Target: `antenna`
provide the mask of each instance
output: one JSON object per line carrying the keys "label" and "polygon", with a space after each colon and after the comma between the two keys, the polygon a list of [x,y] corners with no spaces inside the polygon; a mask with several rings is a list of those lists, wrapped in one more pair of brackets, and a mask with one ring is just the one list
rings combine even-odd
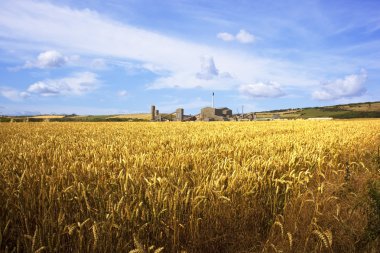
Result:
{"label": "antenna", "polygon": [[214,108],[214,91],[212,94],[212,108]]}

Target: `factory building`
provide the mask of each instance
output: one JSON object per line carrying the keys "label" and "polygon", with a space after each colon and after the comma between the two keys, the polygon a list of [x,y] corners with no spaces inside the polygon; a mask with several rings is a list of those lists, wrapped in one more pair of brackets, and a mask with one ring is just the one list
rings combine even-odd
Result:
{"label": "factory building", "polygon": [[177,108],[175,112],[170,113],[166,113],[160,114],[160,111],[157,109],[155,105],[152,105],[151,108],[151,121],[186,121],[195,120],[197,119],[192,116],[186,115],[184,113],[184,109],[182,108]]}
{"label": "factory building", "polygon": [[177,108],[175,112],[167,113],[160,115],[159,111],[153,104],[151,107],[151,120],[154,121],[193,121],[197,120],[204,121],[228,121],[233,119],[232,110],[226,107],[215,108],[214,103],[214,91],[212,94],[212,107],[206,107],[201,109],[201,113],[195,116],[188,115],[184,115],[184,108]]}
{"label": "factory building", "polygon": [[154,105],[152,105],[151,108],[151,121],[160,121],[162,120],[161,117],[159,110],[158,111]]}
{"label": "factory building", "polygon": [[226,107],[219,108],[207,107],[206,107],[201,109],[200,120],[206,121],[221,120],[230,120],[230,119],[232,116],[232,110]]}
{"label": "factory building", "polygon": [[183,108],[180,108],[176,109],[176,113],[175,111],[176,116],[175,120],[178,121],[183,121],[184,119],[184,110]]}

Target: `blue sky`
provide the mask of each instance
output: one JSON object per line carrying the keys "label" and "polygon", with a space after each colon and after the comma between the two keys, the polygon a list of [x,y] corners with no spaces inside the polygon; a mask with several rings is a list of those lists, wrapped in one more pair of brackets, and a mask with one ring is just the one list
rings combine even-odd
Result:
{"label": "blue sky", "polygon": [[380,100],[380,2],[376,0],[348,1],[319,1],[315,0],[295,1],[258,1],[238,0],[234,1],[196,0],[157,1],[149,0],[65,0],[57,1],[17,0],[1,0],[0,5],[0,114],[47,114],[52,113],[111,114],[147,112],[153,103],[163,112],[171,112],[182,106],[188,114],[198,113],[200,108],[211,105],[211,93],[215,92],[215,105],[229,107],[235,112],[244,105],[245,111],[258,111],[274,109],[305,107]]}

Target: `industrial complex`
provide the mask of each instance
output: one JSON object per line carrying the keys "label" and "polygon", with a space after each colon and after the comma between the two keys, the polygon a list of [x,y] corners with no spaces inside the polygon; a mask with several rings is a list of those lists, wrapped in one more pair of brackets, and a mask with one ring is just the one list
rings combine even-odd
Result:
{"label": "industrial complex", "polygon": [[184,108],[179,108],[174,112],[169,114],[165,114],[165,118],[159,111],[154,104],[151,107],[151,121],[168,121],[166,120],[174,121],[225,121],[234,120],[232,110],[226,107],[219,108],[209,107],[202,108],[200,114],[196,115],[184,115]]}
{"label": "industrial complex", "polygon": [[175,112],[167,114],[163,114],[161,115],[159,110],[157,109],[155,105],[151,105],[151,120],[154,121],[213,121],[223,121],[240,120],[244,119],[247,120],[251,119],[255,119],[255,115],[253,113],[244,115],[242,114],[234,116],[230,108],[226,107],[215,108],[214,103],[214,92],[212,95],[212,106],[208,107],[202,108],[199,114],[193,116],[184,114],[184,108],[178,108]]}
{"label": "industrial complex", "polygon": [[169,120],[176,121],[228,121],[233,119],[232,110],[226,107],[215,108],[214,103],[214,93],[212,93],[212,106],[208,107],[202,108],[200,113],[194,116],[190,115],[184,115],[184,108],[177,108],[175,112],[165,115],[167,116],[163,118],[156,106],[154,105],[151,106],[151,121],[165,121]]}

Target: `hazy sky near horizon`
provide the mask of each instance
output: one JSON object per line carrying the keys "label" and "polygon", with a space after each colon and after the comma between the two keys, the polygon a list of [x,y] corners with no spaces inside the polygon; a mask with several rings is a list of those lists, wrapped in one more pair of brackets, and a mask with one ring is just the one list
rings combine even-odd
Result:
{"label": "hazy sky near horizon", "polygon": [[234,112],[243,105],[246,111],[259,111],[273,109],[315,106],[380,100],[380,0],[350,0],[260,1],[238,0],[234,1],[212,0],[107,0],[50,0],[0,0],[0,114],[45,114],[49,113],[108,114],[147,112],[153,103],[162,112],[172,112],[179,107],[183,107],[186,113],[198,113],[200,108],[211,105],[211,94],[215,91],[215,105],[230,107]]}

